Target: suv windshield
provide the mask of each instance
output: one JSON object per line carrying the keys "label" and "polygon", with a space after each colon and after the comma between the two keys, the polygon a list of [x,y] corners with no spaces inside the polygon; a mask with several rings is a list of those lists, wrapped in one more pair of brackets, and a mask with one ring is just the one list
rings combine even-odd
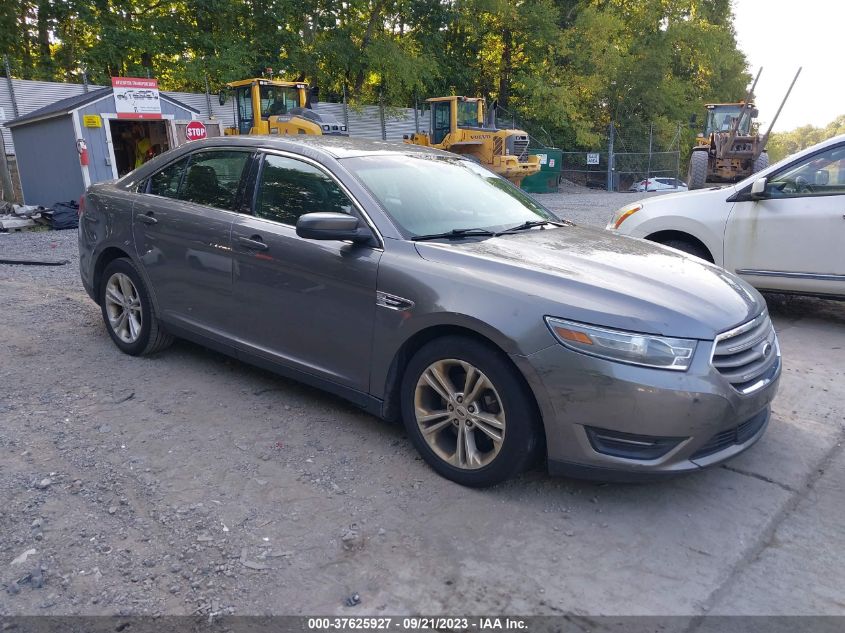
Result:
{"label": "suv windshield", "polygon": [[420,154],[415,156],[403,155],[380,155],[344,159],[343,163],[371,192],[399,227],[412,237],[470,229],[484,229],[495,232],[530,221],[544,220],[559,221],[556,216],[515,186],[474,162],[458,158]]}

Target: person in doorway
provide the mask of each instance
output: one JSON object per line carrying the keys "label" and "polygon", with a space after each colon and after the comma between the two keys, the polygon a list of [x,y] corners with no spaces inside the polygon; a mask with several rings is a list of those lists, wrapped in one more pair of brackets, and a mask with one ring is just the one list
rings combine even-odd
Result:
{"label": "person in doorway", "polygon": [[147,137],[146,132],[140,124],[135,124],[132,132],[135,148],[135,169],[141,166],[151,157],[152,149],[151,140]]}

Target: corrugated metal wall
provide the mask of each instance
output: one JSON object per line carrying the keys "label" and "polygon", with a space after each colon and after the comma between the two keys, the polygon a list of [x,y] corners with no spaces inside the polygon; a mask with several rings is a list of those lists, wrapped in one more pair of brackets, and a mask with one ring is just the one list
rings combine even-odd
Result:
{"label": "corrugated metal wall", "polygon": [[[84,93],[84,85],[76,84],[11,79],[18,108],[18,115],[22,116],[60,99]],[[224,106],[220,106],[217,95],[213,94],[208,98],[202,93],[165,92],[163,93],[194,108],[200,112],[199,118],[215,117],[221,120],[225,127],[235,124],[231,98]],[[354,137],[382,139],[382,126],[378,105],[347,107],[349,135]],[[386,140],[401,140],[403,135],[415,132],[414,108],[398,108],[386,107],[385,126]],[[0,76],[0,125],[15,118],[11,95],[7,79]],[[314,109],[344,123],[344,104],[319,102]],[[3,125],[2,130],[8,153],[14,153],[14,146],[8,129]],[[420,129],[427,129],[428,125],[420,112]],[[90,90],[101,87],[90,85]],[[211,111],[207,108],[210,100]]]}

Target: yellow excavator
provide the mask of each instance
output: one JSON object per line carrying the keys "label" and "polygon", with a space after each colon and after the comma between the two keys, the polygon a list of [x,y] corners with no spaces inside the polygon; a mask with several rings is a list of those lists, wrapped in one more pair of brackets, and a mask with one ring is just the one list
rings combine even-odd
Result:
{"label": "yellow excavator", "polygon": [[311,105],[316,99],[316,89],[302,82],[293,82],[259,78],[253,78],[227,83],[219,96],[220,105],[225,105],[231,91],[233,93],[233,109],[236,126],[224,129],[225,135],[276,135],[297,134],[328,135],[347,135],[346,126],[315,111]]}
{"label": "yellow excavator", "polygon": [[468,156],[519,186],[523,178],[537,173],[540,169],[540,160],[538,156],[528,155],[529,135],[525,131],[514,129],[498,129],[495,124],[495,116],[485,119],[485,103],[484,99],[459,96],[428,98],[425,103],[430,104],[430,132],[417,132],[403,137],[406,143],[428,146]]}

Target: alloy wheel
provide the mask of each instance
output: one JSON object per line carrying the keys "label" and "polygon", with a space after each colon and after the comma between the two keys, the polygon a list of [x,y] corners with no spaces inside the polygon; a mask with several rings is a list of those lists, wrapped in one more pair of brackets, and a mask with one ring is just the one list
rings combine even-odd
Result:
{"label": "alloy wheel", "polygon": [[105,306],[108,319],[111,328],[121,341],[128,344],[136,342],[140,336],[143,322],[143,315],[140,298],[137,288],[130,278],[125,273],[116,272],[107,280],[105,295]]}
{"label": "alloy wheel", "polygon": [[502,448],[506,429],[506,416],[502,400],[490,379],[476,367],[465,361],[457,359],[442,359],[432,363],[422,373],[415,388],[414,401],[416,421],[423,438],[434,453],[444,461],[460,469],[472,470],[484,467],[494,460]]}

